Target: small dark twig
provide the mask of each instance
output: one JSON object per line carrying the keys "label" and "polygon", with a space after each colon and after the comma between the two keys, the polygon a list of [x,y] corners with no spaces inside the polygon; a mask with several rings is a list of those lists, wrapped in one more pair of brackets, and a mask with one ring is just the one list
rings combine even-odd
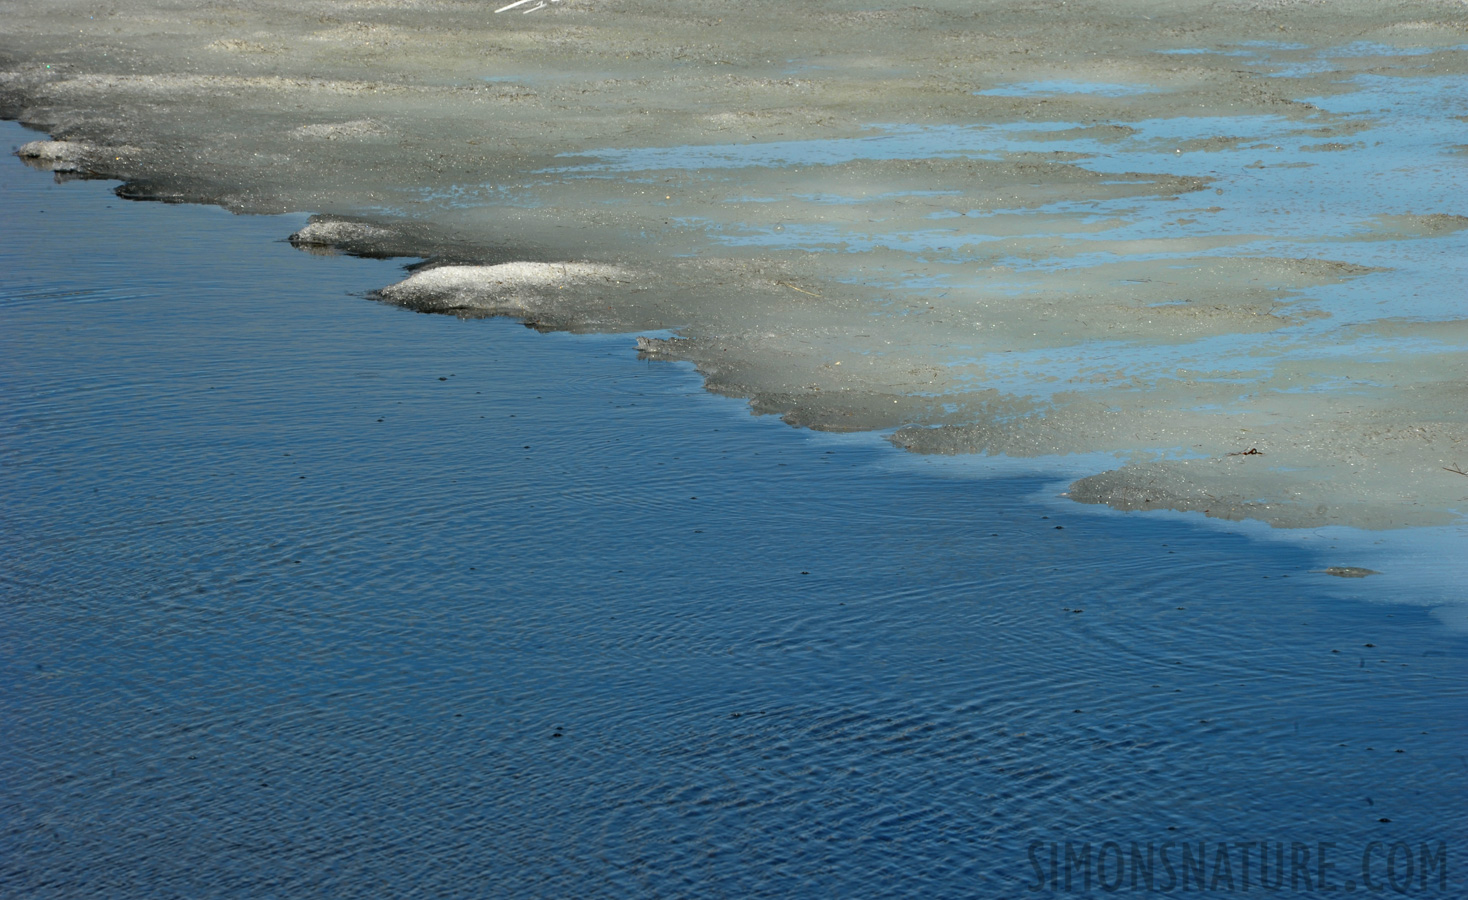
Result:
{"label": "small dark twig", "polygon": [[802,293],[817,297],[821,297],[821,295],[816,293],[799,287],[786,281],[775,281],[774,283]]}
{"label": "small dark twig", "polygon": [[1454,466],[1447,467],[1443,467],[1444,470],[1458,474],[1468,476],[1468,471],[1464,471],[1461,467],[1455,464]]}
{"label": "small dark twig", "polygon": [[1250,448],[1249,450],[1245,451],[1232,452],[1227,454],[1228,457],[1239,456],[1264,455],[1263,452],[1255,448]]}

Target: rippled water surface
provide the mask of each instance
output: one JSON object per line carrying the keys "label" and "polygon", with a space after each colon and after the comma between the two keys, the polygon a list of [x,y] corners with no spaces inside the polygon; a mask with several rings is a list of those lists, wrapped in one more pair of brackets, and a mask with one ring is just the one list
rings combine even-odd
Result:
{"label": "rippled water surface", "polygon": [[741,402],[707,395],[690,369],[636,362],[630,336],[541,335],[505,321],[423,317],[357,295],[399,277],[397,263],[302,255],[279,241],[301,218],[236,218],[214,209],[125,203],[94,182],[58,185],[14,162],[0,166],[6,240],[0,248],[0,509],[0,705],[0,885],[7,896],[994,897],[1032,895],[1031,842],[1180,841],[1338,843],[1337,885],[1372,841],[1447,841],[1452,896],[1466,871],[1465,641],[1407,598],[1319,573],[1348,560],[1298,544],[1264,544],[1180,517],[1139,517],[1068,505],[1042,480],[968,478],[908,459],[876,439],[819,436],[748,416]]}

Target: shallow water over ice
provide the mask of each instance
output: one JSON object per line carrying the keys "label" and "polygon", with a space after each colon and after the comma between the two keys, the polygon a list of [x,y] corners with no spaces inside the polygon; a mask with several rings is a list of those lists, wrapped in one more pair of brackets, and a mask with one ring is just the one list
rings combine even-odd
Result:
{"label": "shallow water over ice", "polygon": [[[1461,431],[1468,220],[1459,208],[1468,180],[1460,148],[1468,138],[1468,84],[1462,75],[1342,74],[1329,96],[1303,97],[1313,114],[1139,117],[1106,127],[1064,121],[872,126],[864,137],[577,150],[574,164],[545,171],[569,179],[669,184],[669,221],[727,251],[804,254],[802,266],[840,285],[791,289],[866,292],[848,315],[832,312],[823,324],[841,336],[810,355],[786,342],[760,350],[775,329],[762,317],[745,335],[667,349],[709,368],[720,391],[753,394],[763,410],[793,401],[760,393],[797,388],[767,373],[802,358],[820,374],[804,390],[897,397],[847,400],[839,413],[791,410],[793,421],[834,429],[906,425],[897,442],[913,450],[1030,456],[1105,451],[1129,454],[1132,465],[1078,485],[1076,497],[1126,507],[1171,506],[1292,526],[1346,522],[1375,528],[1451,522],[1464,506],[1451,474]],[[1251,468],[1200,476],[1177,461],[1227,458],[1251,447],[1271,458]],[[721,195],[702,215],[683,214],[682,196]],[[1353,45],[1319,53],[1322,59],[1367,57],[1381,48]],[[863,364],[833,377],[843,355]],[[738,373],[732,350],[757,373]],[[694,323],[693,336],[720,331]]]}
{"label": "shallow water over ice", "polygon": [[1335,886],[1354,878],[1370,841],[1448,842],[1449,896],[1460,889],[1468,821],[1461,776],[1468,647],[1386,574],[1347,582],[1320,573],[1328,565],[1380,565],[1322,530],[1276,545],[1188,520],[1095,511],[1055,500],[1051,476],[974,477],[962,460],[906,457],[868,436],[797,432],[705,391],[686,367],[633,362],[630,336],[539,335],[508,322],[414,315],[358,296],[399,275],[391,262],[302,255],[279,241],[301,218],[234,218],[216,209],[121,203],[95,183],[54,184],[14,164],[0,167],[0,203],[12,228],[0,252],[0,509],[0,701],[6,726],[0,758],[0,892],[16,896],[828,896],[1015,897],[1036,881],[1030,842],[1208,842],[1335,842]]}

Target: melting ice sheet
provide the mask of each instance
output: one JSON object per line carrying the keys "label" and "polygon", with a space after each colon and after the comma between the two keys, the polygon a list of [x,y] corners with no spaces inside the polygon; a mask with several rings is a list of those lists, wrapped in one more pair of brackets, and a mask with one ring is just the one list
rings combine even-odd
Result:
{"label": "melting ice sheet", "polygon": [[1327,15],[1295,6],[1115,4],[1079,12],[1016,3],[931,5],[879,11],[853,4],[701,12],[662,4],[562,4],[533,16],[497,16],[472,4],[373,2],[342,11],[262,2],[222,20],[161,15],[146,4],[102,14],[84,4],[8,2],[0,106],[58,138],[26,153],[60,172],[124,177],[126,196],[213,201],[237,210],[319,212],[295,240],[303,248],[424,257],[451,272],[420,271],[378,296],[421,311],[516,316],[543,329],[645,333],[645,356],[693,361],[713,388],[796,424],[829,431],[879,431],[913,452],[1094,462],[1068,490],[1073,498],[1129,510],[1166,508],[1286,526],[1452,527],[1468,504],[1464,279],[1468,256],[1468,22],[1409,6],[1342,2]]}
{"label": "melting ice sheet", "polygon": [[[1358,74],[1345,95],[1310,99],[1325,114],[1369,118],[1329,135],[1287,116],[1177,117],[1133,121],[1123,133],[1076,123],[872,126],[867,137],[582,151],[576,165],[543,170],[547,176],[590,180],[627,177],[724,195],[722,206],[676,220],[718,248],[810,253],[805,265],[843,286],[886,289],[847,315],[831,315],[841,344],[826,343],[806,391],[857,393],[836,413],[805,411],[798,400],[777,411],[820,427],[902,427],[893,439],[914,450],[1030,456],[1099,451],[1151,452],[1158,458],[1079,483],[1074,495],[1124,508],[1173,507],[1302,527],[1334,521],[1366,525],[1447,524],[1462,507],[1468,484],[1457,488],[1462,419],[1468,218],[1445,210],[1466,192],[1463,157],[1449,152],[1467,137],[1463,122],[1468,84],[1461,76],[1410,79]],[[703,336],[703,346],[661,342],[655,352],[694,356],[729,392],[762,395],[712,359],[742,338],[744,356],[792,355],[776,333]],[[972,176],[1039,153],[1078,162],[1061,177],[1041,161],[996,180],[1000,195],[974,190]],[[922,178],[885,182],[874,174],[897,160],[928,169]],[[869,401],[883,388],[894,396],[891,411]],[[1078,199],[1054,181],[1085,179]],[[909,423],[918,396],[928,403],[920,423]],[[843,363],[856,375],[821,378]]]}
{"label": "melting ice sheet", "polygon": [[[461,322],[364,302],[358,293],[394,276],[394,262],[304,257],[277,240],[306,217],[237,219],[208,208],[118,203],[99,185],[54,185],[14,163],[0,167],[0,204],[12,238],[0,246],[0,702],[4,706],[0,894],[21,897],[689,897],[1078,898],[1060,882],[1037,891],[1030,842],[1207,843],[1211,877],[1220,845],[1242,888],[1242,842],[1332,844],[1338,892],[1373,842],[1446,842],[1454,878],[1468,823],[1461,754],[1468,737],[1468,642],[1414,608],[1355,602],[1353,592],[1410,603],[1429,599],[1330,529],[1253,529],[1291,538],[1268,547],[1184,513],[1131,514],[1061,501],[1034,474],[974,477],[973,457],[900,454],[871,434],[799,433],[703,393],[688,367],[637,365],[623,336],[536,335],[506,322]],[[1253,851],[1250,896],[1279,896],[1273,853],[1263,878]],[[1342,564],[1386,569],[1382,576],[1333,578],[1320,570]],[[1413,880],[1408,896],[1445,896],[1432,880]],[[1080,456],[1044,476],[1085,474]],[[548,270],[530,265],[518,277],[539,286]]]}

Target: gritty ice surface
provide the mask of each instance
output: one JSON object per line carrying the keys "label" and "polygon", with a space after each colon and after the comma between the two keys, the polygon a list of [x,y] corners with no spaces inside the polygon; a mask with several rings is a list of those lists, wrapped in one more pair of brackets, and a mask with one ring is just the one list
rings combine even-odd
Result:
{"label": "gritty ice surface", "polygon": [[338,247],[359,244],[365,247],[391,240],[394,232],[390,229],[366,223],[331,219],[313,219],[307,225],[290,236],[291,242],[298,246]]}
{"label": "gritty ice surface", "polygon": [[378,294],[383,300],[426,312],[451,312],[467,315],[481,314],[530,316],[538,314],[543,316],[555,306],[561,292],[588,282],[627,283],[633,276],[623,268],[601,264],[566,262],[559,263],[512,262],[486,266],[452,265],[436,267],[415,273],[403,281],[382,289]]}
{"label": "gritty ice surface", "polygon": [[105,7],[69,0],[0,0],[0,110],[56,138],[21,148],[26,161],[72,176],[120,178],[124,197],[217,203],[238,211],[312,211],[314,220],[291,239],[303,249],[426,258],[427,264],[377,296],[423,312],[517,316],[540,328],[672,333],[638,342],[645,357],[693,361],[713,390],[749,399],[754,410],[827,431],[881,430],[916,453],[1108,460],[1070,486],[1071,498],[1127,509],[1177,509],[1288,526],[1448,525],[1468,510],[1468,271],[1468,6],[1447,0],[1295,2],[986,2],[761,4],[582,1],[496,15],[495,5],[447,0],[141,2]]}
{"label": "gritty ice surface", "polygon": [[93,146],[85,142],[65,141],[33,141],[23,145],[16,150],[16,154],[24,160],[33,161],[50,166],[64,165],[68,166],[75,165],[81,158],[95,150]]}

